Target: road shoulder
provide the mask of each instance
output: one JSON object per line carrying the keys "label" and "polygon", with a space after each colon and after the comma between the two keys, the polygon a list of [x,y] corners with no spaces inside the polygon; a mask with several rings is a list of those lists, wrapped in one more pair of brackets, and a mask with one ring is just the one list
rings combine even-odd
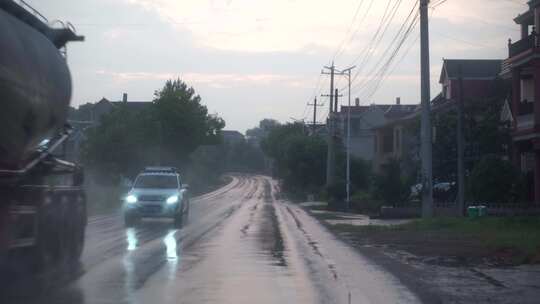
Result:
{"label": "road shoulder", "polygon": [[[396,242],[383,241],[373,239],[370,229],[376,233],[377,229],[364,228],[360,234],[357,225],[382,225],[389,224],[382,221],[370,221],[366,216],[324,211],[319,203],[302,204],[303,209],[317,220],[339,239],[354,248],[361,254],[391,273],[420,298],[424,303],[535,303],[540,296],[540,265],[496,266],[485,263],[466,263],[444,255],[421,255],[418,250],[409,250],[423,241],[419,238],[416,243],[404,244],[407,240],[401,240],[401,246],[396,246]],[[436,241],[437,235],[425,236],[431,241]],[[456,243],[454,250],[465,250]],[[446,250],[444,246],[428,251]],[[394,239],[400,235],[393,233]],[[451,248],[446,240],[446,248]],[[433,242],[423,242],[432,244]]]}

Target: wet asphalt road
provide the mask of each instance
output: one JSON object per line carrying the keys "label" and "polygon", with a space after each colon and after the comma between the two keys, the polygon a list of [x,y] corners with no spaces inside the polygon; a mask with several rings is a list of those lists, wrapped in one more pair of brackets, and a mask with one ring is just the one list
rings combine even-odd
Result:
{"label": "wet asphalt road", "polygon": [[214,192],[192,199],[190,216],[187,224],[180,230],[173,229],[171,222],[163,220],[145,221],[135,228],[125,229],[120,215],[101,216],[90,218],[87,230],[86,245],[78,273],[65,280],[60,279],[40,278],[40,288],[32,287],[27,291],[1,301],[7,303],[245,303],[415,303],[419,300],[395,278],[335,238],[300,208],[277,197],[277,184],[272,179],[262,176],[234,176],[231,183]]}

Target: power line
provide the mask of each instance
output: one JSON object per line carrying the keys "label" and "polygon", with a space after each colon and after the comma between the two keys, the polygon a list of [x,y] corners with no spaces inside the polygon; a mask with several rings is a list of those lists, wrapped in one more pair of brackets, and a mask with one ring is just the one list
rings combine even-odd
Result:
{"label": "power line", "polygon": [[370,40],[370,41],[364,48],[358,56],[353,60],[352,64],[356,64],[361,57],[362,59],[362,55],[364,55],[362,61],[360,62],[364,63],[365,62],[365,58],[371,53],[372,47],[379,35],[381,30],[385,24],[385,23],[390,6],[393,0],[389,0],[386,6],[382,17],[375,33]]}
{"label": "power line", "polygon": [[[417,35],[417,36],[405,51],[402,56],[394,65],[391,71],[384,76],[379,85],[379,86],[384,83],[387,79],[389,75],[392,75],[395,70],[408,54],[413,47],[415,46],[418,41],[420,37],[420,34]],[[375,90],[365,99],[370,100],[376,92],[378,90]]]}
{"label": "power line", "polygon": [[[361,20],[358,24],[355,31],[354,32],[351,36],[348,42],[349,43],[353,42],[356,38],[357,35],[361,28],[361,27],[366,19],[367,16],[370,11],[372,6],[374,2],[374,0],[371,0],[367,8],[364,12],[364,14],[361,19]],[[343,51],[345,49],[344,47]]]}
{"label": "power line", "polygon": [[381,41],[396,13],[398,8],[401,3],[401,0],[398,0],[390,12],[389,9],[391,0],[389,1],[384,13],[378,28],[374,35],[368,44],[356,59],[354,60],[352,64],[356,63],[362,56],[362,54],[364,55],[358,69],[353,77],[352,82],[354,82],[363,71],[367,64],[366,63],[370,60],[373,55],[373,53],[377,48]]}
{"label": "power line", "polygon": [[361,7],[364,2],[364,0],[361,0],[358,6],[357,7],[352,19],[351,23],[343,39],[335,53],[332,60],[335,61],[336,58],[341,52],[354,23],[355,23],[357,17]]}
{"label": "power line", "polygon": [[446,2],[448,0],[441,0],[437,2],[432,4],[430,7],[432,9],[434,9],[439,6]]}
{"label": "power line", "polygon": [[[384,62],[388,62],[388,60],[384,61],[384,60],[389,53],[392,59],[392,54],[394,54],[396,49],[399,49],[404,41],[409,34],[411,30],[411,26],[415,23],[418,18],[419,13],[417,9],[418,4],[416,1],[408,15],[396,33],[383,54],[367,75],[377,75],[380,70],[385,67],[380,65]],[[366,85],[366,83],[373,79],[375,76],[370,77],[372,78],[367,78],[356,84],[352,89],[355,90],[362,87]],[[353,81],[360,75],[358,70]],[[393,48],[394,52],[390,52]],[[394,49],[394,44],[396,46]]]}
{"label": "power line", "polygon": [[431,29],[431,32],[436,33],[438,38],[439,35],[440,37],[455,41],[464,43],[473,46],[485,48],[506,50],[508,48],[502,47],[496,47],[476,42],[469,41],[461,38],[457,38],[438,31],[433,31],[435,30]]}
{"label": "power line", "polygon": [[376,74],[371,79],[373,83],[367,92],[367,96],[371,97],[376,91],[379,87],[385,75],[388,71],[392,63],[396,57],[400,50],[403,45],[414,29],[418,23],[419,19],[419,13],[417,13],[399,42],[390,56]]}

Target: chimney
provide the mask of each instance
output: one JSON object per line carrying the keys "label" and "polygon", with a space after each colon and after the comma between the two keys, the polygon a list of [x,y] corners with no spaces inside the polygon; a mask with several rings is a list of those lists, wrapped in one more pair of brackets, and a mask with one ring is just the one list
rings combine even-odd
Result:
{"label": "chimney", "polygon": [[125,102],[127,102],[127,97],[128,97],[127,93],[123,93],[122,101]]}
{"label": "chimney", "polygon": [[355,106],[358,106],[356,107],[360,106],[360,100],[357,96],[357,98],[355,98]]}
{"label": "chimney", "polygon": [[400,97],[397,97],[396,100],[396,105],[400,105]]}

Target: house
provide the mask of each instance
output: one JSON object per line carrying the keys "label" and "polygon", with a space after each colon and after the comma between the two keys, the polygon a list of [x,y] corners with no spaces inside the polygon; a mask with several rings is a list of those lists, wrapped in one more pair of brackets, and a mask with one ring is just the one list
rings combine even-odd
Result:
{"label": "house", "polygon": [[352,156],[364,159],[370,161],[374,159],[375,131],[376,128],[386,123],[395,119],[405,112],[409,112],[415,107],[410,105],[402,105],[398,97],[395,105],[390,104],[380,105],[382,104],[361,105],[357,98],[354,106],[342,106],[339,112],[336,113],[338,135],[342,138],[342,141],[347,149],[347,128],[348,114],[350,110],[350,151]]}
{"label": "house", "polygon": [[223,143],[228,145],[240,143],[245,141],[245,139],[244,135],[239,132],[235,130],[223,130],[221,131],[223,138]]}
{"label": "house", "polygon": [[[490,97],[500,73],[502,60],[465,59],[444,59],[439,80],[441,87],[441,92],[431,100],[431,111],[433,115],[454,109],[461,94],[465,102],[474,99]],[[380,172],[381,168],[391,159],[407,159],[418,160],[418,151],[420,136],[418,126],[421,114],[421,106],[416,104],[416,108],[412,111],[400,113],[396,112],[394,119],[374,129],[376,135],[374,150],[375,155],[373,163],[375,172]],[[434,130],[434,139],[436,139],[436,130]],[[462,81],[462,87],[460,87],[460,77]]]}
{"label": "house", "polygon": [[73,111],[71,111],[70,115],[69,120],[77,122],[78,121],[90,122],[95,123],[99,123],[103,115],[110,113],[113,109],[120,105],[122,105],[133,111],[139,111],[152,104],[152,101],[128,101],[128,95],[124,92],[122,100],[116,101],[111,101],[104,97],[98,101],[94,103],[89,103],[79,106],[79,108]]}
{"label": "house", "polygon": [[454,101],[458,100],[460,92],[459,83],[460,75],[463,80],[463,91],[467,98],[484,98],[489,96],[493,85],[493,81],[497,78],[501,70],[501,66],[502,60],[467,59],[443,59],[443,65],[440,76],[439,82],[442,88],[442,96],[447,100]]}
{"label": "house", "polygon": [[518,16],[513,20],[521,27],[521,39],[512,43],[510,39],[508,43],[509,54],[507,59],[503,61],[501,76],[511,81],[512,87],[512,95],[510,105],[512,116],[513,131],[512,138],[512,159],[514,163],[527,177],[529,188],[529,198],[540,205],[540,37],[536,31],[540,28],[540,0],[533,0],[528,2],[529,9]]}
{"label": "house", "polygon": [[391,159],[404,159],[408,154],[413,155],[413,152],[416,147],[417,140],[416,130],[414,130],[414,123],[419,116],[420,110],[420,105],[409,105],[404,109],[394,109],[391,114],[392,119],[381,125],[373,129],[375,135],[373,149],[374,156],[373,161],[373,168],[375,172],[380,172],[383,166],[388,163]]}
{"label": "house", "polygon": [[121,101],[110,101],[104,97],[95,103],[89,103],[82,105],[77,109],[72,109],[68,116],[68,121],[73,129],[73,133],[66,143],[66,159],[72,161],[80,161],[80,150],[81,144],[86,139],[85,130],[94,127],[99,124],[100,121],[103,116],[109,113],[115,108],[121,105],[125,106],[131,111],[139,111],[152,104],[152,101],[128,101],[128,95],[124,93]]}

